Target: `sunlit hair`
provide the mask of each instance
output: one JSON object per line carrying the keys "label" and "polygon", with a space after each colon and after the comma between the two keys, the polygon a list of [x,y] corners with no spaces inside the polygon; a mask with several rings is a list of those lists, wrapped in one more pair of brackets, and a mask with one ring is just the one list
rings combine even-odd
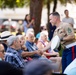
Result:
{"label": "sunlit hair", "polygon": [[19,38],[16,36],[10,36],[7,40],[7,45],[10,46],[14,43],[13,42],[17,40]]}
{"label": "sunlit hair", "polygon": [[17,35],[17,36],[20,40],[23,36],[24,35]]}
{"label": "sunlit hair", "polygon": [[34,33],[34,29],[33,28],[29,28],[26,33],[26,35],[29,31],[30,32]]}
{"label": "sunlit hair", "polygon": [[33,35],[35,34],[31,32],[27,32],[26,35],[26,37],[29,37],[30,34]]}
{"label": "sunlit hair", "polygon": [[46,35],[47,37],[47,41],[48,39],[48,32],[46,31],[42,31],[40,34],[39,40],[42,40],[41,36],[42,37]]}

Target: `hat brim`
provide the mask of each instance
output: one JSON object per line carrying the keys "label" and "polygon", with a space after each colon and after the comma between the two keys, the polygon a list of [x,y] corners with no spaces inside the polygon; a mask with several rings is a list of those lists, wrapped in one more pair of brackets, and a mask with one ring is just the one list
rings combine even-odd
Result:
{"label": "hat brim", "polygon": [[3,41],[8,39],[9,38],[1,39],[0,37],[0,41]]}
{"label": "hat brim", "polygon": [[0,41],[6,40],[11,36],[13,35],[8,35],[8,36],[0,38]]}

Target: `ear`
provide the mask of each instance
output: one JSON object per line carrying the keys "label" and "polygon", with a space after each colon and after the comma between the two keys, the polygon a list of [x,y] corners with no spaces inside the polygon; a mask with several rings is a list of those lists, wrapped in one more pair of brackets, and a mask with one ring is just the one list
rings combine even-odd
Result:
{"label": "ear", "polygon": [[15,41],[12,43],[15,44],[17,42]]}

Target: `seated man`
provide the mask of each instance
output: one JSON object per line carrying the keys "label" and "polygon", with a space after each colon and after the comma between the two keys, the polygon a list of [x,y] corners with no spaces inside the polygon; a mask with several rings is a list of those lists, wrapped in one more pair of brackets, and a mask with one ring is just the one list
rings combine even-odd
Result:
{"label": "seated man", "polygon": [[21,50],[18,50],[19,54],[25,59],[30,60],[28,61],[33,60],[29,57],[31,56],[35,54],[36,54],[40,53],[38,51],[28,52],[26,47],[25,44],[25,37],[22,35],[18,35],[17,37],[19,38],[21,45]]}
{"label": "seated man", "polygon": [[33,33],[31,32],[30,32],[26,34],[26,40],[27,40],[25,44],[25,45],[27,48],[29,52],[38,51],[39,53],[40,54],[35,54],[30,57],[33,59],[45,60],[48,61],[50,64],[51,62],[56,64],[57,66],[57,70],[54,72],[59,72],[59,65],[57,63],[50,60],[44,56],[41,55],[43,54],[42,51],[39,50],[37,46],[34,42],[35,39],[33,38],[35,38]]}
{"label": "seated man", "polygon": [[39,51],[38,52],[38,54],[35,54],[31,56],[31,58],[36,59],[40,58],[41,56],[41,51],[38,50],[38,48],[34,42],[35,39],[33,38],[35,38],[33,33],[32,32],[28,32],[26,35],[26,41],[25,45],[27,48],[29,52]]}
{"label": "seated man", "polygon": [[21,49],[21,46],[20,41],[17,36],[10,36],[7,41],[9,47],[7,49],[5,56],[5,61],[10,63],[11,64],[15,67],[18,68],[23,68],[25,64],[24,60],[23,59],[19,54],[17,51]]}

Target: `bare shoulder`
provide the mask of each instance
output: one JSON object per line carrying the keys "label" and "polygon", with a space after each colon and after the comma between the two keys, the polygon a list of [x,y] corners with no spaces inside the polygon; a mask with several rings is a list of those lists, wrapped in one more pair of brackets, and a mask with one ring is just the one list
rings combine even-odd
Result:
{"label": "bare shoulder", "polygon": [[42,44],[39,40],[37,44],[38,45],[42,45]]}

